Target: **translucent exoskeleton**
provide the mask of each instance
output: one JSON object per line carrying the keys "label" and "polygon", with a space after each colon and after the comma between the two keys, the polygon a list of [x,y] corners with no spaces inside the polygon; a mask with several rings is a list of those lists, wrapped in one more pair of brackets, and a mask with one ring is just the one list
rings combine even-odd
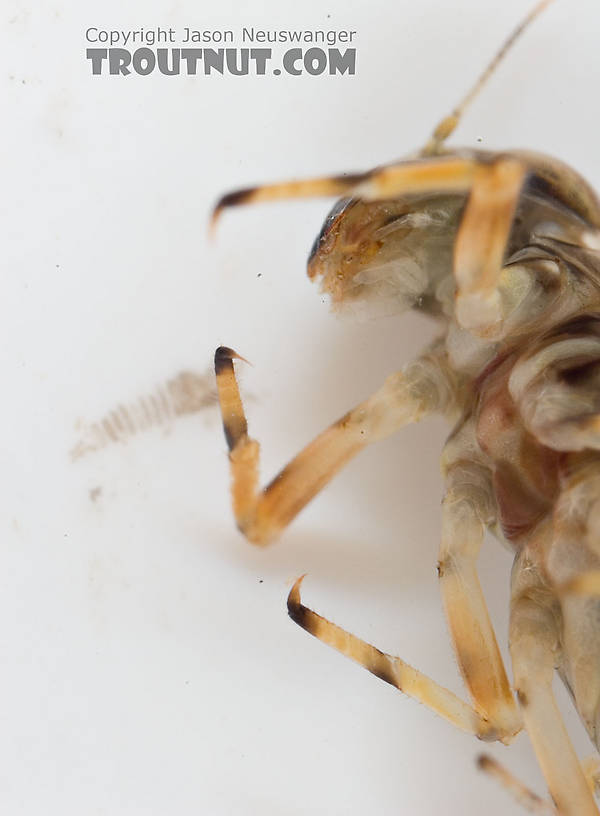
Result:
{"label": "translucent exoskeleton", "polygon": [[[259,446],[248,431],[233,364],[236,352],[221,346],[215,356],[217,384],[231,467],[233,510],[240,531],[256,545],[269,544],[352,457],[368,445],[434,413],[444,414],[454,425],[441,456],[445,483],[438,575],[450,636],[470,700],[469,704],[404,662],[359,639],[302,605],[299,578],[288,596],[288,613],[300,626],[463,730],[483,740],[510,741],[525,728],[536,752],[553,804],[542,800],[492,760],[482,755],[479,766],[496,776],[529,811],[575,816],[599,814],[594,798],[598,763],[580,764],[557,708],[551,684],[556,670],[565,684],[594,746],[600,747],[600,204],[589,184],[561,161],[528,151],[489,152],[443,146],[465,108],[515,38],[548,2],[539,3],[512,35],[459,107],[439,124],[426,146],[408,159],[363,173],[263,186],[230,193],[219,200],[214,215],[233,205],[303,196],[343,196],[330,213],[310,253],[308,272],[337,307],[388,301],[435,316],[443,327],[439,338],[416,359],[313,440],[262,491],[259,486]],[[512,683],[503,664],[477,575],[476,563],[486,527],[514,551],[509,629]]]}

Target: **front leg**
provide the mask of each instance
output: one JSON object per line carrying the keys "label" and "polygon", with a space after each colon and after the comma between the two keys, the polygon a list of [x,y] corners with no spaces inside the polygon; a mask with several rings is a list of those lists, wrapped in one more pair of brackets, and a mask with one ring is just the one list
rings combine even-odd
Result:
{"label": "front leg", "polygon": [[499,290],[508,283],[502,280],[504,258],[515,212],[524,181],[531,169],[525,160],[513,154],[491,154],[487,157],[457,154],[423,157],[377,168],[367,172],[266,185],[235,191],[222,197],[213,210],[213,227],[223,210],[233,206],[291,198],[340,195],[365,201],[392,201],[414,195],[420,196],[452,194],[464,195],[467,200],[454,245],[453,272],[456,284],[456,317],[462,327],[484,337],[496,337],[511,309]]}
{"label": "front leg", "polygon": [[462,327],[482,336],[496,333],[506,315],[500,291],[504,257],[516,207],[526,173],[526,168],[513,158],[500,158],[491,163],[478,165],[474,173],[473,182],[454,246],[454,276],[457,284],[456,317]]}
{"label": "front leg", "polygon": [[457,380],[448,367],[442,343],[437,343],[431,351],[407,366],[404,370],[390,376],[378,391],[334,423],[311,442],[263,489],[259,489],[259,443],[248,436],[247,424],[232,361],[239,356],[229,348],[219,347],[214,355],[218,393],[231,468],[233,510],[239,530],[254,544],[265,545],[280,533],[304,507],[352,457],[369,444],[386,437],[405,425],[434,412],[452,414],[459,403]]}

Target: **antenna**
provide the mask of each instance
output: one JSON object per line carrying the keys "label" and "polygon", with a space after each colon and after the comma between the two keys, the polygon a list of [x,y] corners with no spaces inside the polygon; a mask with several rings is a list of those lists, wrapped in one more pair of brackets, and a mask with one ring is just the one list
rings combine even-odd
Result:
{"label": "antenna", "polygon": [[528,14],[509,36],[463,99],[451,113],[439,122],[428,142],[421,152],[421,156],[433,155],[440,152],[443,144],[456,128],[465,110],[476,96],[515,42],[530,24],[553,0],[540,0],[531,10]]}

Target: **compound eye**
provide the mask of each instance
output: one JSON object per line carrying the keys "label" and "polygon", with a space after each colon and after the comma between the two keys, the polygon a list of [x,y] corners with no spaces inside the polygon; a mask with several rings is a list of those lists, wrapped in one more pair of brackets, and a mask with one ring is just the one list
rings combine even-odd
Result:
{"label": "compound eye", "polygon": [[314,242],[310,251],[307,263],[309,267],[314,260],[320,249],[322,249],[336,223],[354,201],[353,199],[343,198],[336,202],[327,216],[319,233]]}

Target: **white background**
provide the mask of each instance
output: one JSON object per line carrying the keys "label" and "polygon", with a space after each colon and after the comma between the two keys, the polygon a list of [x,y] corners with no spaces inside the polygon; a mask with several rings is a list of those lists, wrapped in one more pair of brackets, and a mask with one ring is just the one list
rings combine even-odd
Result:
{"label": "white background", "polygon": [[[212,246],[205,235],[209,208],[222,191],[256,182],[364,169],[393,160],[421,145],[438,119],[455,104],[530,4],[511,0],[494,9],[478,0],[373,2],[264,0],[250,8],[225,0],[79,3],[57,0],[32,4],[4,2],[1,19],[2,337],[3,419],[0,560],[0,809],[7,814],[139,814],[295,816],[326,814],[505,814],[517,809],[473,764],[482,746],[319,643],[289,621],[284,606],[290,580],[307,571],[305,601],[347,628],[403,657],[462,695],[438,596],[435,568],[442,488],[437,461],[446,430],[440,421],[413,428],[361,455],[296,521],[273,548],[257,552],[236,532],[229,507],[226,447],[215,408],[71,463],[67,454],[78,438],[75,421],[93,422],[120,402],[133,401],[185,368],[205,371],[218,344],[231,345],[254,363],[241,375],[252,433],[262,442],[265,481],[319,430],[365,396],[418,351],[435,329],[413,315],[358,324],[333,318],[305,274],[305,257],[331,202],[294,202],[227,212]],[[598,77],[599,7],[592,0],[560,1],[528,31],[469,112],[452,142],[490,148],[527,147],[560,156],[600,187]],[[92,77],[84,56],[86,27],[240,28],[243,24],[269,28],[341,28],[358,30],[356,77]],[[482,578],[503,649],[506,641],[510,556],[491,540],[481,558]],[[545,788],[525,735],[512,746],[488,749],[540,792]],[[569,726],[582,753],[591,749],[567,703]]]}

